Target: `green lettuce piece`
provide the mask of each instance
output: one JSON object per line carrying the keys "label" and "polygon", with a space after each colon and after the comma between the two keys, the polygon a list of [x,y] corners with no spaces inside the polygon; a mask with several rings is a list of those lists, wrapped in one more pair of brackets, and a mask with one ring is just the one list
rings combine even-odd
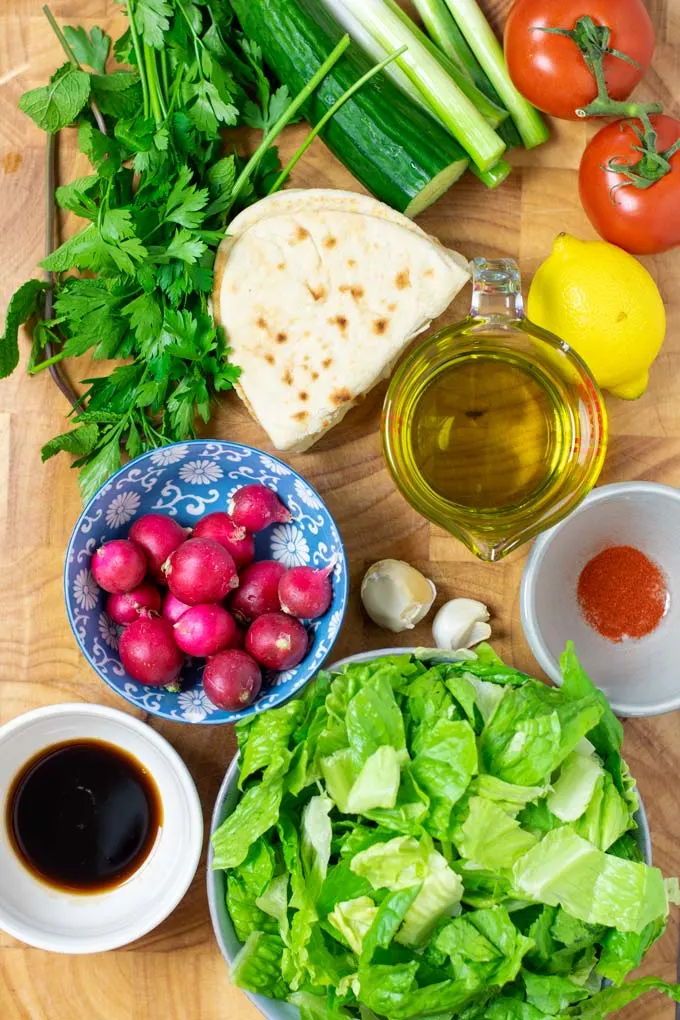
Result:
{"label": "green lettuce piece", "polygon": [[523,958],[533,945],[532,940],[522,935],[514,925],[508,912],[502,906],[487,910],[473,911],[454,919],[440,929],[434,940],[433,948],[449,957],[455,980],[468,981],[472,975],[479,987],[502,986],[515,980],[521,969]]}
{"label": "green lettuce piece", "polygon": [[322,776],[328,793],[335,804],[342,813],[348,813],[347,804],[350,792],[354,784],[356,776],[352,753],[350,747],[345,747],[320,760],[319,764]]}
{"label": "green lettuce piece", "polygon": [[602,940],[603,946],[600,959],[597,965],[597,973],[609,980],[615,985],[620,985],[631,971],[639,966],[650,948],[664,932],[666,926],[664,917],[649,923],[640,933],[624,932],[611,928]]}
{"label": "green lettuce piece", "polygon": [[373,891],[373,887],[367,878],[357,875],[351,870],[350,861],[346,859],[329,868],[326,878],[320,891],[316,906],[320,918],[324,918],[335,908],[336,904],[344,900],[355,899],[369,894]]}
{"label": "green lettuce piece", "polygon": [[419,837],[423,835],[424,824],[430,807],[430,802],[428,797],[415,781],[408,767],[402,773],[400,786],[395,809],[373,809],[366,812],[366,818],[375,822],[382,827],[403,834]]}
{"label": "green lettuce piece", "polygon": [[284,943],[287,942],[289,929],[288,908],[288,894],[289,876],[285,873],[273,878],[263,893],[256,898],[256,905],[264,913],[278,922],[279,933]]}
{"label": "green lettuce piece", "polygon": [[582,837],[605,852],[626,832],[631,823],[629,806],[616,788],[612,777],[607,773],[603,773],[597,782],[591,799],[586,811],[574,826],[574,830]]}
{"label": "green lettuce piece", "polygon": [[279,936],[258,932],[251,934],[233,961],[230,971],[231,980],[236,986],[248,991],[262,994],[275,999],[286,999],[289,991],[281,974],[281,968],[284,945]]}
{"label": "green lettuce piece", "polygon": [[506,689],[502,686],[491,681],[484,680],[472,674],[468,674],[463,677],[472,687],[475,693],[476,705],[485,726],[490,722],[506,694]]}
{"label": "green lettuce piece", "polygon": [[386,828],[374,827],[369,827],[360,824],[344,835],[339,845],[340,857],[349,858],[377,843],[385,843],[394,838],[394,833]]}
{"label": "green lettuce piece", "polygon": [[238,940],[244,942],[255,930],[276,932],[276,927],[259,907],[257,903],[258,897],[266,890],[274,875],[275,857],[273,850],[263,839],[259,839],[249,849],[244,861],[227,875],[227,886],[226,903]]}
{"label": "green lettuce piece", "polygon": [[268,784],[251,787],[244,795],[235,808],[213,835],[212,840],[214,854],[213,869],[228,869],[237,867],[247,856],[250,846],[277,823],[283,792],[283,783],[280,778]]}
{"label": "green lettuce piece", "polygon": [[300,1020],[353,1020],[349,1012],[341,1006],[335,1005],[331,1006],[327,995],[320,996],[308,991],[301,991],[291,994],[288,1001],[299,1009]]}
{"label": "green lettuce piece", "polygon": [[526,998],[529,1003],[545,1013],[558,1015],[569,1006],[590,997],[590,992],[586,989],[575,984],[567,978],[555,975],[539,975],[523,970],[522,977],[526,990]]}
{"label": "green lettuce piece", "polygon": [[343,672],[334,676],[333,682],[325,700],[325,716],[316,742],[315,753],[319,759],[327,757],[338,751],[349,746],[346,722],[346,717],[348,706],[360,687],[363,676],[369,674],[357,667],[347,666]]}
{"label": "green lettuce piece", "polygon": [[537,841],[536,837],[521,828],[519,822],[508,815],[499,804],[477,797],[472,797],[469,803],[469,813],[461,828],[454,835],[454,841],[458,850],[462,857],[480,867],[492,871],[508,869],[524,854],[536,845]]}
{"label": "green lettuce piece", "polygon": [[533,1005],[523,1001],[502,996],[490,1004],[480,1013],[475,1016],[473,1020],[560,1020],[552,1015],[547,1014]]}
{"label": "green lettuce piece", "polygon": [[382,901],[370,927],[363,939],[360,962],[364,965],[370,964],[377,949],[386,949],[394,939],[407,914],[423,887],[418,885],[411,888],[390,892]]}
{"label": "green lettuce piece", "polygon": [[402,926],[396,937],[398,943],[411,947],[419,947],[423,946],[441,919],[460,911],[460,905],[463,889],[460,877],[449,866],[445,858],[434,850],[428,856],[426,873],[420,890],[405,918]]}
{"label": "green lettuce piece", "polygon": [[539,836],[556,828],[560,828],[563,824],[560,819],[549,810],[546,799],[544,798],[535,803],[529,803],[526,807],[522,809],[517,817],[521,825],[526,829]]}
{"label": "green lettuce piece", "polygon": [[326,877],[330,858],[332,835],[332,828],[329,814],[333,803],[327,796],[315,796],[308,803],[303,812],[301,830],[301,857],[305,878],[305,886],[309,895],[316,899]]}
{"label": "green lettuce piece", "polygon": [[503,810],[507,814],[514,818],[526,805],[536,801],[545,796],[550,787],[545,786],[523,786],[509,783],[488,774],[481,774],[473,780],[470,789],[474,795],[497,803]]}
{"label": "green lettuce piece", "polygon": [[444,682],[447,689],[457,703],[471,725],[477,729],[477,719],[476,704],[477,692],[475,687],[471,681],[456,671],[448,671]]}
{"label": "green lettuce piece", "polygon": [[404,836],[394,838],[387,842],[378,843],[356,854],[350,862],[351,872],[368,880],[375,890],[386,888],[392,891],[409,888],[424,881],[428,870],[429,849],[413,837]]}
{"label": "green lettuce piece", "polygon": [[482,770],[511,783],[522,785],[539,785],[560,766],[586,733],[590,732],[602,716],[603,710],[598,698],[592,694],[573,701],[566,700],[559,689],[553,689],[538,683],[529,683],[521,687],[508,689],[482,734],[480,744]]}
{"label": "green lettuce piece", "polygon": [[434,838],[445,840],[450,839],[450,826],[452,809],[462,796],[478,769],[477,750],[474,730],[467,722],[439,719],[423,736],[419,743],[419,750],[409,769],[419,788],[429,797],[430,807],[423,825]]}
{"label": "green lettuce piece", "polygon": [[406,752],[406,740],[403,716],[396,701],[389,677],[390,668],[385,668],[372,675],[350,701],[346,713],[346,723],[348,742],[353,754],[355,765],[360,769],[372,754],[384,745],[392,746],[395,750]]}
{"label": "green lettuce piece", "polygon": [[372,899],[366,895],[358,898],[338,903],[328,917],[328,921],[340,934],[348,946],[359,956],[362,952],[364,938],[374,922],[378,909]]}
{"label": "green lettuce piece", "polygon": [[599,780],[603,777],[604,771],[596,757],[580,754],[578,750],[571,753],[562,764],[558,777],[553,783],[553,791],[547,795],[547,805],[550,811],[563,822],[576,822],[585,812],[592,799]]}
{"label": "green lettuce piece", "polygon": [[596,994],[589,1000],[570,1009],[566,1015],[581,1020],[599,1020],[625,1007],[650,991],[658,991],[676,1002],[680,1002],[680,985],[673,985],[653,977],[646,977],[626,983],[618,987],[609,987]]}
{"label": "green lettuce piece", "polygon": [[479,868],[475,864],[462,860],[453,861],[451,866],[461,877],[464,889],[462,901],[465,905],[475,909],[485,909],[502,904],[512,899],[512,891],[508,875],[502,875],[498,872]]}
{"label": "green lettuce piece", "polygon": [[255,721],[250,728],[248,740],[240,764],[239,789],[243,790],[244,785],[248,778],[260,770],[265,770],[261,780],[265,783],[286,773],[291,760],[291,752],[288,747],[293,732],[300,718],[303,708],[299,701],[291,701],[281,707],[256,716]]}
{"label": "green lettuce piece", "polygon": [[579,701],[584,698],[595,698],[601,709],[601,716],[598,723],[586,734],[604,762],[607,769],[612,775],[619,792],[624,793],[623,763],[621,755],[623,740],[623,727],[616,718],[605,695],[592,682],[583,669],[575,653],[573,642],[568,642],[565,651],[559,660],[563,679],[561,690],[566,698],[573,701]]}
{"label": "green lettuce piece", "polygon": [[393,965],[374,964],[359,968],[359,991],[358,998],[361,1003],[381,1015],[393,1017],[394,1011],[401,1003],[404,997],[414,986],[419,964],[416,960],[411,962]]}
{"label": "green lettuce piece", "polygon": [[401,778],[400,756],[395,748],[387,744],[380,747],[367,759],[347,796],[345,808],[338,804],[339,810],[353,814],[362,814],[375,809],[395,809]]}
{"label": "green lettuce piece", "polygon": [[615,917],[618,930],[640,932],[652,921],[667,916],[668,907],[662,874],[657,869],[611,856],[600,851],[577,835],[567,826],[547,834],[541,842],[517,861],[513,869],[513,883],[518,894],[532,900],[554,906],[561,905],[568,913],[588,923],[608,925]]}

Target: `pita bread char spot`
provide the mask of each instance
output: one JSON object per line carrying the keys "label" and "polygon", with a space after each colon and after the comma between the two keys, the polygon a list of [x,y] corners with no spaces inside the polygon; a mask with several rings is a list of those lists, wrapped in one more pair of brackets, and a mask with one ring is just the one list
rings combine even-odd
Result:
{"label": "pita bread char spot", "polygon": [[264,317],[260,316],[256,322],[256,326],[261,329],[266,330],[268,329],[268,324]]}
{"label": "pita bread char spot", "polygon": [[[265,428],[275,449],[303,452],[340,420],[376,383],[388,376],[407,344],[445,310],[469,277],[465,260],[433,239],[411,221],[369,197],[345,192],[286,190],[246,208],[230,223],[230,236],[221,244],[215,267],[214,305],[216,318],[229,337],[233,361],[242,368],[236,389],[255,419]],[[259,317],[266,325],[254,328]]]}
{"label": "pita bread char spot", "polygon": [[395,284],[398,290],[403,290],[411,286],[410,270],[407,268],[398,273],[395,279]]}
{"label": "pita bread char spot", "polygon": [[323,241],[323,246],[327,249],[331,249],[335,248],[338,242],[334,236],[328,235]]}

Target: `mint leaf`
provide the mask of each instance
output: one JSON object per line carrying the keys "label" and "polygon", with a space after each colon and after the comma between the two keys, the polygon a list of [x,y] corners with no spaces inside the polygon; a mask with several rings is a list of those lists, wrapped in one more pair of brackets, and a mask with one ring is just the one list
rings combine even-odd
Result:
{"label": "mint leaf", "polygon": [[79,178],[66,185],[61,186],[56,189],[55,197],[58,205],[63,209],[73,212],[78,216],[92,220],[96,218],[98,209],[95,199],[88,194],[99,186],[99,177],[95,174]]}
{"label": "mint leaf", "polygon": [[18,335],[19,327],[35,315],[39,305],[39,298],[47,288],[47,284],[39,280],[31,279],[23,284],[12,296],[6,313],[5,330],[0,340],[0,378],[4,378],[10,375],[18,365],[19,358]]}
{"label": "mint leaf", "polygon": [[206,216],[216,215],[223,212],[229,207],[236,178],[236,170],[235,157],[231,155],[223,158],[209,168],[207,174],[209,191],[213,200],[206,210]]}
{"label": "mint leaf", "polygon": [[76,429],[57,436],[52,439],[42,447],[41,456],[43,462],[60,452],[67,452],[81,457],[91,452],[97,443],[99,436],[99,430],[96,424],[85,424]]}
{"label": "mint leaf", "polygon": [[121,466],[121,455],[119,443],[119,431],[114,431],[110,439],[80,470],[79,481],[83,501],[88,502],[109,477]]}
{"label": "mint leaf", "polygon": [[61,66],[50,79],[50,84],[24,93],[19,100],[19,108],[33,120],[39,128],[50,133],[55,133],[72,123],[87,103],[90,95],[90,78],[89,74],[76,68],[69,62]]}
{"label": "mint leaf", "polygon": [[104,72],[111,44],[111,38],[97,26],[93,26],[89,33],[85,27],[64,26],[63,32],[78,62],[86,65],[101,73]]}
{"label": "mint leaf", "polygon": [[134,71],[123,70],[99,75],[91,75],[91,82],[92,96],[102,113],[113,117],[124,118],[134,117],[139,111],[142,98],[142,93],[139,75]]}
{"label": "mint leaf", "polygon": [[145,43],[157,49],[162,49],[164,44],[164,34],[169,30],[169,20],[173,13],[171,5],[165,0],[138,0],[135,6],[134,19],[135,25],[138,31],[142,36]]}

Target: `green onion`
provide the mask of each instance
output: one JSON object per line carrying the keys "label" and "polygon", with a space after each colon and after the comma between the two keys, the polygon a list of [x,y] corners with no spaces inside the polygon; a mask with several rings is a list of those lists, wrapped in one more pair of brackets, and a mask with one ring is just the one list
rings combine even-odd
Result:
{"label": "green onion", "polygon": [[482,172],[476,166],[471,165],[470,169],[472,173],[490,189],[494,189],[504,182],[512,172],[512,167],[505,159],[501,159],[496,165],[489,170]]}
{"label": "green onion", "polygon": [[382,0],[346,0],[329,2],[325,5],[338,17],[341,7],[354,16],[371,36],[389,51],[398,49],[405,44],[408,48],[396,61],[427,102],[430,108],[470,155],[480,170],[486,171],[497,163],[505,149],[505,144],[470,100],[456,84],[433,53],[424,45],[407,24]]}
{"label": "green onion", "polygon": [[549,138],[548,128],[540,115],[535,109],[517,90],[511,80],[506,66],[501,45],[475,0],[445,0],[450,12],[505,106],[509,111],[518,129],[524,145],[529,149],[541,144]]}

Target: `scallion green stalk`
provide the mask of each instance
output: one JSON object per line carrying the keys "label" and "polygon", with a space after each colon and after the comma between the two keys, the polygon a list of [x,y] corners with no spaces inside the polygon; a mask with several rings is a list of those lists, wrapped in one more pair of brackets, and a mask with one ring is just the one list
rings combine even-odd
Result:
{"label": "scallion green stalk", "polygon": [[524,145],[529,149],[548,141],[549,133],[545,122],[538,112],[516,89],[509,75],[500,43],[475,0],[445,0],[448,8],[461,31],[502,101],[509,111],[518,129]]}
{"label": "scallion green stalk", "polygon": [[497,163],[505,149],[505,145],[474,105],[446,72],[441,64],[383,0],[344,0],[344,6],[383,47],[390,51],[398,49],[405,44],[408,48],[396,61],[428,103],[432,110],[470,155],[480,170],[486,171]]}
{"label": "scallion green stalk", "polygon": [[512,167],[505,159],[501,159],[496,165],[489,170],[483,172],[473,165],[470,168],[471,172],[488,188],[493,189],[497,187],[505,181],[512,172]]}

